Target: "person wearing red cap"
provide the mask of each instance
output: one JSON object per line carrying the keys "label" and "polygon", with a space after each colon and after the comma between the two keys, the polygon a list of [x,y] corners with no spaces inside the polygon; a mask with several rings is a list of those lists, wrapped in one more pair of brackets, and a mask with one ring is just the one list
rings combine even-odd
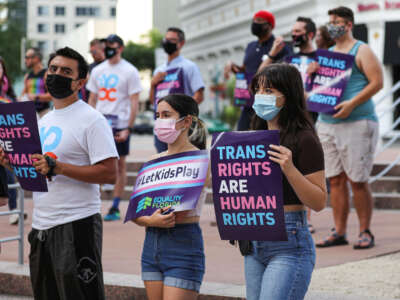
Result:
{"label": "person wearing red cap", "polygon": [[[257,71],[263,60],[267,59],[268,57],[273,60],[279,60],[292,52],[289,47],[285,45],[279,53],[272,56],[270,55],[270,51],[275,40],[272,30],[275,28],[275,18],[273,14],[267,11],[261,10],[254,14],[253,20],[251,26],[251,31],[253,35],[257,36],[258,40],[250,42],[247,46],[242,67],[230,62],[227,67],[234,73],[245,72],[249,81],[250,81]],[[254,113],[252,107],[252,103],[248,103],[248,105],[244,106],[238,123],[238,131],[245,131],[249,129],[251,119]]]}

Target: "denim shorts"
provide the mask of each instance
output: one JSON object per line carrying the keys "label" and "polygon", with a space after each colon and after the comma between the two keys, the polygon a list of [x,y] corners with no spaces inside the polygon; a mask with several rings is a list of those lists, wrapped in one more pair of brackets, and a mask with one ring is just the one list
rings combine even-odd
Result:
{"label": "denim shorts", "polygon": [[141,262],[142,270],[142,281],[163,281],[164,285],[190,290],[199,291],[205,270],[205,260],[202,233],[198,223],[190,224],[177,224],[174,228],[164,229],[166,228],[147,227],[143,249]]}
{"label": "denim shorts", "polygon": [[298,300],[303,299],[307,291],[311,278],[315,263],[315,249],[313,240],[307,226],[306,211],[290,212],[285,213],[285,221],[288,238],[288,241],[272,242],[274,241],[252,241],[253,253],[245,257],[246,294],[248,300],[271,299],[278,300],[285,299]]}

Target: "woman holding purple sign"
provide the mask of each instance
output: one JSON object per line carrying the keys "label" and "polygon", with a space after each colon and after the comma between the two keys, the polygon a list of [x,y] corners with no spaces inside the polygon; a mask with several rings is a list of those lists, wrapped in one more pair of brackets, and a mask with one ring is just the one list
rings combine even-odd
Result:
{"label": "woman holding purple sign", "polygon": [[[144,243],[142,255],[142,278],[145,284],[148,300],[171,299],[197,299],[198,294],[205,270],[205,260],[202,233],[199,224],[199,220],[203,203],[206,195],[203,189],[194,210],[175,212],[169,207],[158,209],[150,216],[142,216],[133,220],[136,224],[146,227],[146,237]],[[156,155],[152,159],[193,151],[205,149],[206,145],[206,130],[203,122],[198,118],[199,110],[198,105],[192,97],[181,94],[171,94],[159,100],[157,107],[155,127],[154,131],[159,140],[168,144],[168,150]]]}
{"label": "woman holding purple sign", "polygon": [[283,173],[283,192],[285,219],[288,241],[275,242],[271,241],[251,241],[251,252],[245,256],[245,269],[247,300],[270,299],[303,299],[307,291],[310,281],[315,262],[315,250],[312,238],[307,226],[306,207],[319,211],[325,207],[326,193],[323,151],[311,121],[306,110],[302,78],[298,70],[293,66],[286,64],[273,64],[260,71],[252,81],[252,91],[255,95],[254,109],[256,114],[252,122],[252,130],[280,130],[280,145],[270,145],[269,155],[270,160],[280,165]]}

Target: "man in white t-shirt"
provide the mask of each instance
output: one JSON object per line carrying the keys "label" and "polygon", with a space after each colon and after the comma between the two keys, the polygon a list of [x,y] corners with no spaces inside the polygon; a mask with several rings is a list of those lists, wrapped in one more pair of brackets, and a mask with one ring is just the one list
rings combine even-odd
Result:
{"label": "man in white t-shirt", "polygon": [[114,137],[119,155],[117,180],[114,188],[113,197],[114,197],[112,206],[107,214],[104,218],[105,221],[114,221],[120,219],[119,204],[126,182],[126,157],[129,153],[130,131],[133,127],[138,108],[139,94],[142,90],[138,70],[131,64],[121,57],[124,47],[123,40],[118,36],[114,34],[107,37],[106,43],[105,53],[107,60],[95,67],[92,72],[86,88],[90,91],[89,104],[94,107],[107,118],[114,132]]}
{"label": "man in white t-shirt", "polygon": [[[39,122],[39,131],[44,155],[32,154],[33,164],[38,172],[48,177],[48,192],[33,192],[34,205],[32,229],[28,236],[31,247],[29,259],[30,265],[30,275],[35,299],[60,299],[64,300],[105,299],[101,259],[102,249],[102,219],[100,213],[101,204],[99,184],[114,183],[116,179],[118,156],[110,127],[103,115],[78,98],[78,92],[84,86],[88,70],[88,65],[82,56],[71,48],[66,47],[58,50],[50,56],[45,77],[46,87],[52,98],[55,109],[46,114]],[[0,163],[7,163],[4,152],[0,149]]]}
{"label": "man in white t-shirt", "polygon": [[[157,67],[153,73],[153,77],[151,83],[149,99],[153,103],[155,111],[156,111],[157,102],[166,95],[179,93],[189,95],[199,104],[204,100],[204,83],[198,66],[192,61],[185,58],[181,55],[181,50],[185,43],[185,34],[180,28],[174,27],[169,27],[162,42],[162,46],[165,52],[168,56],[167,62]],[[159,140],[155,134],[154,139],[154,143],[158,153],[163,152],[167,150],[167,144]]]}

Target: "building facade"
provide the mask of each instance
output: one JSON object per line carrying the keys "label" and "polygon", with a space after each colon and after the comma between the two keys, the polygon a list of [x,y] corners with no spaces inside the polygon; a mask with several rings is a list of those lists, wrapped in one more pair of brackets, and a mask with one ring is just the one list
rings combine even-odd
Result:
{"label": "building facade", "polygon": [[117,0],[95,0],[91,1],[83,0],[29,0],[27,10],[28,14],[27,19],[27,38],[33,45],[38,47],[42,50],[45,57],[59,47],[58,40],[65,35],[77,28],[91,19],[108,19],[115,20]]}
{"label": "building facade", "polygon": [[[221,70],[229,60],[242,65],[246,45],[251,41],[257,39],[250,32],[252,17],[257,10],[268,10],[275,14],[276,24],[273,32],[276,37],[280,35],[290,37],[291,28],[298,16],[303,16],[312,18],[318,26],[327,23],[328,19],[327,10],[341,5],[351,7],[355,14],[356,29],[355,36],[361,39],[366,40],[383,65],[384,73],[384,89],[373,98],[378,99],[389,90],[400,78],[400,1],[392,1],[378,0],[374,1],[350,0],[288,0],[284,1],[276,0],[180,0],[179,14],[182,27],[185,31],[187,40],[183,53],[186,57],[195,61],[199,66],[208,87],[212,84],[215,74],[222,74]],[[400,115],[400,111],[396,111],[392,114],[386,114],[380,117],[380,134],[390,134],[392,124]],[[387,98],[377,107],[378,113],[391,106],[394,99],[400,97],[400,93]],[[210,99],[210,90],[206,89],[206,100],[203,106],[203,110],[211,110],[215,106]]]}

